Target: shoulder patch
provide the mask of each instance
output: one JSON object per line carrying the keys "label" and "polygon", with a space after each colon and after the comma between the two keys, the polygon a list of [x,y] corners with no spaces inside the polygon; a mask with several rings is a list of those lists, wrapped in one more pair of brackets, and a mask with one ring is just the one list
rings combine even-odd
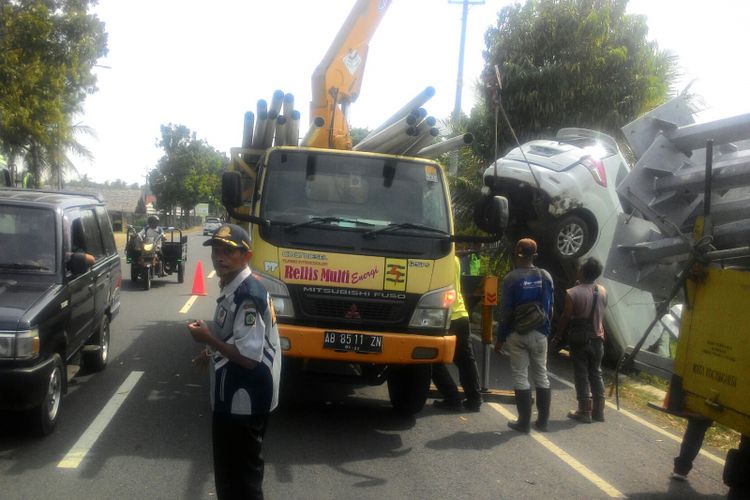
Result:
{"label": "shoulder patch", "polygon": [[255,311],[249,311],[245,313],[244,318],[244,325],[248,326],[252,326],[255,324],[256,320],[256,315]]}

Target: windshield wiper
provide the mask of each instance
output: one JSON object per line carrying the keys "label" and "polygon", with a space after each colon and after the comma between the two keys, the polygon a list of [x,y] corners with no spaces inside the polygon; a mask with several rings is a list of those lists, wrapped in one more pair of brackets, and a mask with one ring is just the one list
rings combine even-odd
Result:
{"label": "windshield wiper", "polygon": [[285,231],[292,231],[302,227],[316,225],[320,224],[341,223],[353,224],[367,226],[373,226],[374,224],[367,222],[351,219],[336,217],[314,217],[308,220],[292,224],[284,228]]}
{"label": "windshield wiper", "polygon": [[48,267],[36,264],[30,264],[12,263],[6,262],[4,263],[0,263],[0,268],[6,269],[27,270],[49,270]]}
{"label": "windshield wiper", "polygon": [[395,231],[405,229],[413,229],[438,233],[445,236],[450,236],[445,231],[421,224],[410,223],[392,223],[387,225],[387,226],[365,232],[363,236],[367,238],[373,238],[376,234]]}

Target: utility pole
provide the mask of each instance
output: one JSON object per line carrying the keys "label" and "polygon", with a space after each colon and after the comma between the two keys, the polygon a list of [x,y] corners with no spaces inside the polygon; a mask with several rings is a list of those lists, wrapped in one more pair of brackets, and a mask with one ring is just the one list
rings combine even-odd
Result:
{"label": "utility pole", "polygon": [[483,5],[485,0],[449,0],[449,4],[462,4],[462,18],[461,33],[459,53],[457,78],[456,89],[455,103],[452,117],[453,121],[457,124],[461,111],[462,89],[464,58],[464,54],[466,34],[466,28],[468,16],[468,11],[469,5]]}
{"label": "utility pole", "polygon": [[[449,0],[449,4],[462,4],[462,17],[461,32],[457,76],[455,102],[452,117],[452,121],[456,130],[453,131],[458,133],[457,129],[461,112],[462,90],[465,42],[466,36],[466,28],[468,16],[468,11],[469,5],[480,5],[484,4],[484,0]],[[457,155],[454,151],[450,156],[449,169],[449,173],[453,175],[457,174]]]}

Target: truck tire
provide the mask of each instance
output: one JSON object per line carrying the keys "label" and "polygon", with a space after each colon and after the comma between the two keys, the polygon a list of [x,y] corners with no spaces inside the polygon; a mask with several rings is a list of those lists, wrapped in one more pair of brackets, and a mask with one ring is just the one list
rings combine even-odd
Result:
{"label": "truck tire", "polygon": [[102,321],[99,331],[91,338],[93,346],[97,349],[87,350],[84,351],[83,356],[84,368],[89,372],[98,372],[104,370],[107,364],[109,351],[110,339],[110,327],[109,318],[105,315]]}
{"label": "truck tire", "polygon": [[431,367],[428,363],[422,365],[400,366],[390,366],[387,381],[389,396],[395,412],[400,415],[409,416],[418,413],[424,406],[428,395],[431,377]]}
{"label": "truck tire", "polygon": [[180,262],[181,263],[178,263],[177,273],[178,277],[178,283],[184,283],[184,274],[185,270],[184,267],[184,263]]}
{"label": "truck tire", "polygon": [[39,435],[45,436],[50,434],[54,430],[59,418],[61,401],[64,390],[66,374],[63,362],[59,354],[55,353],[52,357],[53,361],[52,365],[52,369],[47,380],[47,388],[44,400],[35,408],[30,411],[30,421],[34,428],[34,432]]}

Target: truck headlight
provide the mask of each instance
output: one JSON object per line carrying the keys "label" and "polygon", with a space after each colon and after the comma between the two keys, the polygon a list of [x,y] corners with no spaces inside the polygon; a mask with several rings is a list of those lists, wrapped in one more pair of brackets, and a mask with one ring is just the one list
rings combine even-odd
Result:
{"label": "truck headlight", "polygon": [[0,333],[0,359],[13,359],[24,360],[36,358],[39,354],[39,349],[40,345],[38,329],[33,329],[12,333]]}
{"label": "truck headlight", "polygon": [[448,329],[450,321],[450,309],[456,298],[456,293],[453,287],[451,286],[428,293],[422,296],[410,320],[409,326],[415,328],[439,329],[444,330]]}
{"label": "truck headlight", "polygon": [[270,277],[264,274],[257,272],[253,273],[264,286],[270,295],[273,302],[273,306],[277,317],[291,318],[295,317],[294,308],[287,286],[279,280]]}

